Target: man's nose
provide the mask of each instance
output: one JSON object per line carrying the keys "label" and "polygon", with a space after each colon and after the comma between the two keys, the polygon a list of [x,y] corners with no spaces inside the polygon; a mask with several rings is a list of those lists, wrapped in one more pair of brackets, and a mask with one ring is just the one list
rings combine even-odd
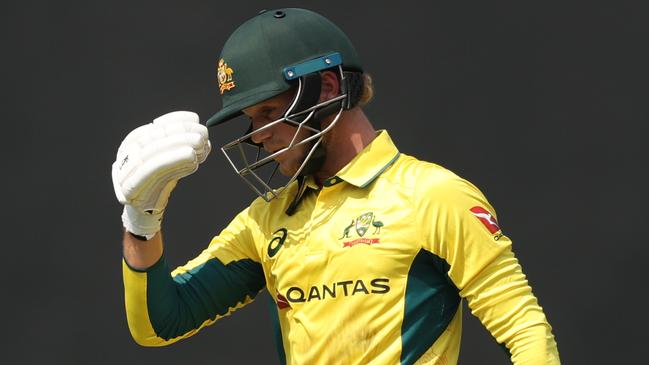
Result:
{"label": "man's nose", "polygon": [[254,134],[250,137],[252,141],[257,144],[262,144],[266,140],[272,136],[272,130],[271,132],[272,127],[268,127],[261,130],[260,129],[268,124],[262,123],[253,120],[251,121]]}

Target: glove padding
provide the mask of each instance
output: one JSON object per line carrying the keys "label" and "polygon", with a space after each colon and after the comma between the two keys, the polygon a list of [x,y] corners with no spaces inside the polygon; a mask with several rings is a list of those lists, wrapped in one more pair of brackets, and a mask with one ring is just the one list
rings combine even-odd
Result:
{"label": "glove padding", "polygon": [[170,194],[179,179],[196,171],[200,163],[204,162],[211,149],[207,128],[199,123],[199,116],[193,112],[177,111],[163,115],[151,123],[140,127],[128,134],[118,149],[117,157],[112,167],[112,177],[115,193],[119,202],[125,205],[122,219],[125,227],[129,232],[150,238],[160,230],[160,222]]}

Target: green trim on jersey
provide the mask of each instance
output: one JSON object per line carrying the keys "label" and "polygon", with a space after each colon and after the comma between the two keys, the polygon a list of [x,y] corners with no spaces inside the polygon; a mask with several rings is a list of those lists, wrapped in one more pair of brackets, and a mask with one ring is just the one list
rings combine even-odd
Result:
{"label": "green trim on jersey", "polygon": [[147,271],[148,276],[147,297],[149,315],[152,326],[157,336],[166,340],[180,336],[198,327],[206,320],[213,320],[218,316],[223,316],[239,304],[244,302],[246,297],[254,298],[265,285],[265,281],[261,265],[249,259],[234,261],[225,265],[215,258],[184,273],[174,276],[172,281],[169,269],[164,259]]}
{"label": "green trim on jersey", "polygon": [[269,293],[268,298],[268,302],[271,321],[272,326],[278,354],[279,361],[281,365],[286,365],[286,355],[284,350],[282,336],[281,327],[279,321],[279,317],[278,308],[276,303],[272,296]]}
{"label": "green trim on jersey", "polygon": [[365,188],[367,187],[373,182],[388,168],[399,158],[400,154],[401,153],[397,153],[391,160],[378,171],[363,184],[359,187],[361,188]]}
{"label": "green trim on jersey", "polygon": [[449,265],[441,258],[425,250],[420,250],[412,263],[408,276],[405,298],[405,305],[401,336],[402,342],[401,364],[413,364],[428,350],[444,331],[456,313],[461,300],[457,289],[448,276]]}

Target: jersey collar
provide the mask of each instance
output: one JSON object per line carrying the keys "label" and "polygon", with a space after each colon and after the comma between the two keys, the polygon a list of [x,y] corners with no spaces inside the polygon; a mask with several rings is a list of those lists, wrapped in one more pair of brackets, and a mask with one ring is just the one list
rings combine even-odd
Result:
{"label": "jersey collar", "polygon": [[322,183],[324,187],[332,186],[340,182],[345,181],[357,187],[364,188],[369,185],[391,165],[396,161],[400,154],[398,150],[392,141],[387,131],[380,130],[374,140],[368,145],[334,176],[327,179]]}

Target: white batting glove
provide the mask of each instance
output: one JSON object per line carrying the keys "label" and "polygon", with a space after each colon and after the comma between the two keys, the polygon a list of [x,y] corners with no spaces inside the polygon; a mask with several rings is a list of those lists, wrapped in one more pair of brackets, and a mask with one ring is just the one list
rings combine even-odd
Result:
{"label": "white batting glove", "polygon": [[115,193],[120,203],[124,204],[122,220],[127,231],[150,240],[160,229],[162,218],[169,196],[179,179],[195,172],[200,163],[204,162],[211,149],[207,128],[199,123],[198,114],[186,111],[177,111],[166,114],[143,126],[137,128],[127,135],[118,150],[116,160],[112,166],[112,177]]}

